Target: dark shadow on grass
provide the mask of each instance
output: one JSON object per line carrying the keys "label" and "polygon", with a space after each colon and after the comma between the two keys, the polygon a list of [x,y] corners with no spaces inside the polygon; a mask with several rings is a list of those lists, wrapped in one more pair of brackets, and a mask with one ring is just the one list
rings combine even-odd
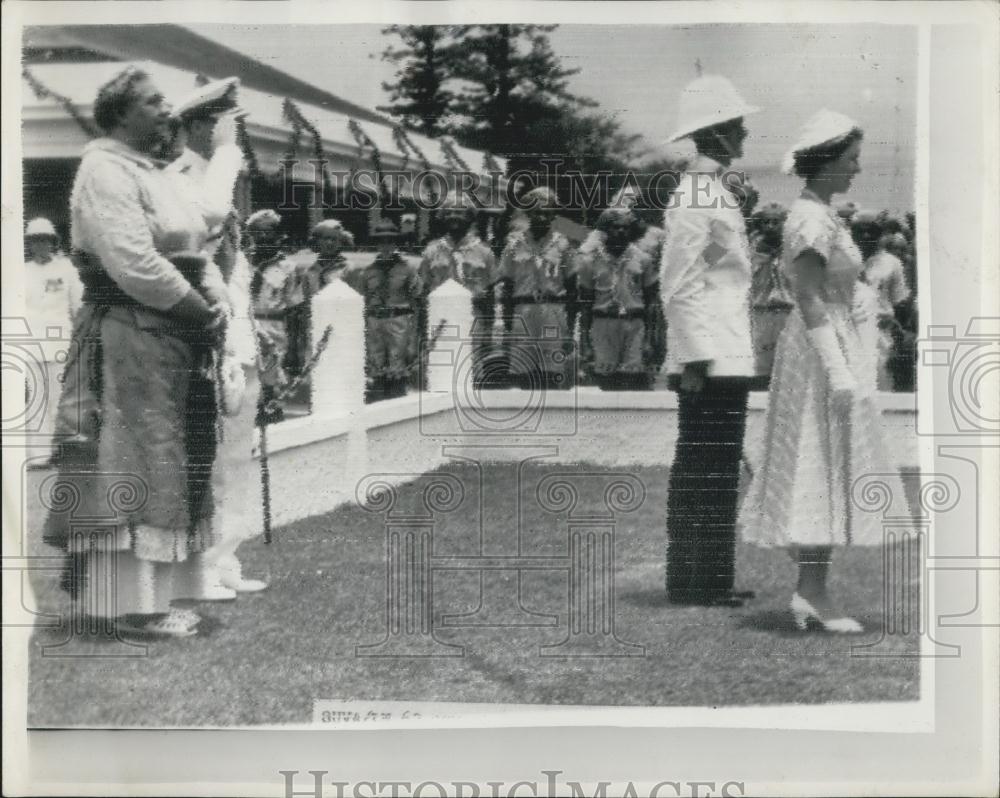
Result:
{"label": "dark shadow on grass", "polygon": [[616,600],[630,604],[637,607],[669,609],[678,607],[669,601],[665,590],[660,589],[642,590],[635,590],[622,593],[617,596]]}
{"label": "dark shadow on grass", "polygon": [[782,636],[800,637],[809,633],[804,632],[795,625],[792,615],[788,610],[766,610],[752,614],[740,615],[738,623],[740,628],[749,629],[757,631],[776,633]]}
{"label": "dark shadow on grass", "polygon": [[813,621],[808,630],[802,630],[797,627],[790,612],[786,610],[768,610],[750,615],[739,616],[738,626],[743,629],[773,633],[786,638],[801,638],[814,635],[825,635],[838,638],[857,640],[863,640],[878,633],[882,626],[881,616],[871,615],[852,615],[863,626],[864,632],[846,635],[826,632]]}

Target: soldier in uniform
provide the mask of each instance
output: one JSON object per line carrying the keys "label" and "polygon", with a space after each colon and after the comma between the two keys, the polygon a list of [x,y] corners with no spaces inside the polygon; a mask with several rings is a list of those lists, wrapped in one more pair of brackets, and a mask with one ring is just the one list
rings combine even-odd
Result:
{"label": "soldier in uniform", "polygon": [[753,215],[753,232],[750,237],[752,273],[751,283],[752,327],[756,373],[766,380],[770,375],[777,341],[786,319],[793,306],[793,294],[781,267],[782,251],[782,231],[787,211],[781,204],[771,202]]}
{"label": "soldier in uniform", "polygon": [[305,287],[301,272],[286,256],[282,248],[284,237],[280,230],[281,218],[275,211],[268,209],[253,213],[247,220],[247,232],[250,239],[249,260],[253,269],[250,290],[261,360],[260,377],[261,384],[260,421],[264,423],[274,423],[284,418],[284,410],[280,407],[269,410],[268,405],[289,380],[283,364],[288,350],[289,342],[286,320],[288,310],[301,304],[305,299]]}
{"label": "soldier in uniform", "polygon": [[572,332],[568,327],[567,303],[573,274],[573,249],[566,237],[552,228],[558,206],[555,194],[547,188],[537,188],[528,192],[522,199],[527,206],[528,228],[510,233],[502,254],[499,270],[513,307],[513,328],[511,332],[510,371],[514,384],[525,389],[541,387],[564,389],[569,387],[573,346]]}
{"label": "soldier in uniform", "polygon": [[902,337],[904,331],[897,319],[897,307],[901,305],[910,297],[911,291],[907,283],[903,262],[892,250],[894,245],[905,245],[905,237],[900,234],[883,234],[882,221],[879,216],[869,211],[863,211],[857,214],[851,229],[853,239],[865,260],[861,279],[873,289],[876,295],[879,336],[878,341],[878,357],[877,386],[880,391],[890,391],[894,390],[893,366],[896,344]]}
{"label": "soldier in uniform", "polygon": [[377,223],[372,238],[378,243],[378,254],[374,261],[365,267],[348,270],[342,279],[364,296],[366,323],[366,367],[369,386],[368,402],[405,395],[408,375],[413,368],[416,351],[415,309],[423,293],[418,268],[406,260],[397,247],[398,229],[391,220],[385,219]]}
{"label": "soldier in uniform", "polygon": [[658,263],[651,252],[638,245],[643,232],[641,222],[630,209],[608,209],[597,220],[596,229],[580,248],[576,264],[581,310],[581,342],[584,346],[584,360],[592,352],[594,376],[602,390],[643,390],[650,387],[643,355],[649,347],[648,335],[654,330],[651,315],[655,305],[658,277]]}
{"label": "soldier in uniform", "polygon": [[492,334],[495,317],[495,287],[499,279],[497,263],[492,251],[480,238],[475,226],[476,210],[472,207],[462,207],[457,197],[450,195],[445,202],[440,219],[446,234],[429,243],[423,253],[420,265],[420,275],[425,298],[449,278],[454,279],[470,291],[473,317],[473,378],[475,388],[483,387],[486,376],[486,361],[492,349]]}
{"label": "soldier in uniform", "polygon": [[347,264],[346,260],[342,253],[343,249],[353,247],[354,241],[352,234],[337,219],[325,219],[314,226],[310,235],[310,247],[316,256],[311,269],[310,294],[314,294],[334,280],[341,277]]}
{"label": "soldier in uniform", "polygon": [[[647,301],[646,332],[646,343],[643,357],[645,366],[651,385],[667,359],[667,325],[659,287],[659,268],[657,268],[656,282],[647,292],[653,295],[652,302]],[[661,226],[646,223],[640,215],[640,219],[645,225],[645,232],[636,245],[649,254],[657,265],[662,262],[662,252],[665,242],[665,232]]]}

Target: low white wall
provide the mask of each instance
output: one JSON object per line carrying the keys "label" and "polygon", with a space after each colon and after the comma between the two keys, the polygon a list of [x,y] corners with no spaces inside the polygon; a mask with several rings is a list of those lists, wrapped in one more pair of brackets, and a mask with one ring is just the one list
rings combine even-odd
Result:
{"label": "low white wall", "polygon": [[[552,448],[551,462],[586,462],[609,467],[670,464],[677,433],[676,395],[666,392],[605,393],[590,387],[535,396],[519,390],[481,392],[482,404],[472,408],[445,395],[418,394],[365,406],[355,418],[298,418],[269,428],[270,467],[274,488],[272,492],[275,521],[281,523],[327,511],[354,498],[354,487],[368,473],[396,475],[389,480],[398,482],[451,461],[446,451],[475,445],[491,460],[522,459],[525,446]],[[886,440],[898,467],[918,468],[915,402],[913,394],[880,394]],[[758,462],[768,394],[752,393],[744,452],[751,465]],[[489,425],[500,419],[529,419],[528,409],[541,406],[537,416],[514,431],[502,432]]]}
{"label": "low white wall", "polygon": [[[267,438],[272,488],[272,512],[276,523],[284,523],[326,512],[342,503],[355,501],[355,488],[366,475],[377,473],[398,484],[452,460],[447,452],[474,446],[480,460],[524,459],[526,450],[546,453],[548,462],[587,462],[606,467],[669,464],[677,434],[677,396],[670,391],[605,393],[594,387],[549,392],[472,390],[469,340],[472,322],[469,291],[450,279],[430,295],[430,326],[446,323],[428,356],[429,391],[369,405],[364,404],[364,325],[362,297],[338,280],[313,297],[313,340],[318,342],[328,324],[333,327],[329,344],[312,374],[312,414],[268,427]],[[886,438],[899,467],[918,467],[915,401],[913,394],[880,394]],[[751,464],[758,462],[768,394],[751,393],[744,454]]]}

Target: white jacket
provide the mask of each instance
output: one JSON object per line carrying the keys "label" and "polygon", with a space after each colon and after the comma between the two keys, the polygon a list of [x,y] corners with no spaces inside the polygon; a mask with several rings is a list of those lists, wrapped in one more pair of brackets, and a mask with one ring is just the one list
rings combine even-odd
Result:
{"label": "white jacket", "polygon": [[[193,200],[213,210],[220,223],[211,230],[212,235],[203,250],[212,257],[220,244],[224,225],[229,223],[235,181],[242,164],[242,153],[233,144],[218,148],[211,161],[188,148],[165,169],[189,194]],[[256,336],[253,328],[250,286],[252,271],[241,246],[236,241],[234,266],[226,287],[232,313],[226,335],[226,351],[243,365],[256,364]]]}
{"label": "white jacket", "polygon": [[662,252],[660,288],[668,324],[668,366],[670,373],[679,373],[687,362],[710,361],[709,376],[753,376],[755,372],[750,322],[751,261],[744,220],[736,195],[728,190],[720,177],[722,167],[714,160],[701,156],[685,175],[664,215],[666,239]]}

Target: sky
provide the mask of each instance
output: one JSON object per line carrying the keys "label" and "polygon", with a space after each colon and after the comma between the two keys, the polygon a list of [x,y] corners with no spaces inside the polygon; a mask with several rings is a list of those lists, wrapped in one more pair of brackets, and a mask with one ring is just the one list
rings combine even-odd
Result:
{"label": "sky", "polygon": [[[734,24],[682,26],[562,25],[550,35],[553,49],[567,66],[581,70],[569,80],[571,91],[597,100],[602,111],[614,115],[627,132],[640,134],[649,157],[678,151],[676,146],[662,143],[676,122],[678,97],[683,86],[696,76],[696,60],[706,72],[729,77],[749,102],[763,110],[745,120],[750,132],[742,163],[767,199],[786,201],[798,190],[796,181],[776,173],[782,156],[809,115],[826,106],[855,118],[865,131],[862,168],[853,190],[860,205],[902,211],[912,207],[917,85],[917,28],[866,23],[851,25]],[[373,108],[388,99],[380,84],[392,78],[394,67],[378,57],[387,41],[379,25],[248,26],[190,25],[195,31],[354,102]]]}

